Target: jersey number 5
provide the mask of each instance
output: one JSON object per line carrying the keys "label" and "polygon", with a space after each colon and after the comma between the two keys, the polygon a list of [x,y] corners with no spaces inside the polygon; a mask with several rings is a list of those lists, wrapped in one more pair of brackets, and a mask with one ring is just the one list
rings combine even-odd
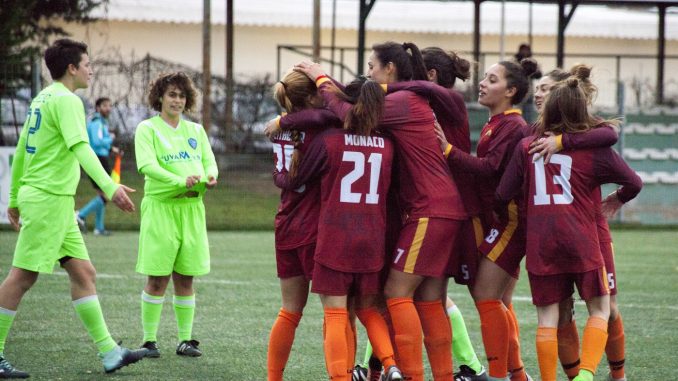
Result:
{"label": "jersey number 5", "polygon": [[538,154],[533,155],[533,163],[535,167],[535,194],[533,198],[534,205],[547,205],[551,204],[551,198],[554,204],[571,204],[573,201],[573,196],[571,190],[571,185],[569,181],[571,176],[572,158],[566,155],[554,154],[549,161],[560,166],[560,174],[553,176],[553,183],[559,185],[562,190],[562,194],[555,194],[551,195],[547,193],[546,186],[546,172],[543,157],[539,157],[535,162],[534,159]]}
{"label": "jersey number 5", "polygon": [[[353,162],[355,165],[354,169],[341,179],[340,202],[351,203],[360,203],[362,198],[362,193],[356,193],[351,191],[352,184],[362,177],[365,171],[365,156],[362,152],[348,151],[343,152],[342,162]],[[366,194],[365,201],[366,204],[378,204],[379,200],[379,196],[377,190],[381,168],[382,157],[382,153],[371,153],[367,162],[370,163],[370,172],[369,193]]]}
{"label": "jersey number 5", "polygon": [[[35,134],[39,130],[41,122],[41,114],[40,109],[33,110],[29,109],[27,119],[28,134],[26,138],[26,145],[25,147],[27,152],[33,154],[37,151],[35,146],[30,146],[29,143],[30,135]],[[34,120],[31,116],[35,116]]]}

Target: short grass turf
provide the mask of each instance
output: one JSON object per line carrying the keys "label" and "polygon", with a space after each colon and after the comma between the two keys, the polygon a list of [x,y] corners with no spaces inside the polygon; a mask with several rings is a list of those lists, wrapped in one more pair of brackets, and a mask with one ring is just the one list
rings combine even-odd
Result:
{"label": "short grass turf", "polygon": [[[7,342],[5,354],[16,366],[31,373],[32,379],[45,380],[207,380],[266,380],[266,352],[268,333],[280,306],[279,286],[276,276],[272,232],[209,232],[212,254],[212,273],[196,281],[197,305],[194,334],[205,354],[200,358],[183,358],[175,355],[176,328],[171,300],[171,288],[167,294],[158,335],[162,358],[148,359],[111,375],[104,375],[95,350],[70,304],[68,280],[64,272],[57,268],[54,275],[42,275],[32,290],[25,296]],[[678,237],[677,231],[614,231],[620,306],[626,328],[627,348],[627,373],[630,380],[671,380],[678,346]],[[136,347],[141,344],[140,297],[145,279],[134,272],[138,236],[137,232],[116,232],[110,237],[85,236],[93,263],[97,267],[99,295],[111,333],[125,345]],[[286,372],[286,380],[316,381],[326,379],[322,347],[322,311],[317,297],[312,294],[300,325]],[[537,380],[538,372],[535,349],[536,312],[530,301],[527,277],[522,276],[514,301],[521,325],[522,352],[527,371]],[[462,310],[473,342],[482,360],[483,356],[477,314],[466,289],[456,285],[450,285],[449,291]],[[0,231],[0,275],[7,275],[17,236],[14,232]],[[586,309],[582,303],[577,303],[577,319],[580,328],[585,323]],[[595,380],[606,380],[607,366],[604,357]],[[365,335],[360,331],[358,359],[362,358]],[[560,369],[559,379],[565,379]]]}

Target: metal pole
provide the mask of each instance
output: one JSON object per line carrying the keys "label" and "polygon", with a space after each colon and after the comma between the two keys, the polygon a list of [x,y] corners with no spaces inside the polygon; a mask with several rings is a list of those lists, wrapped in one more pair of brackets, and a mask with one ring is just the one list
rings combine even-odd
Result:
{"label": "metal pole", "polygon": [[233,127],[233,115],[234,93],[233,58],[233,51],[234,47],[233,40],[234,33],[233,28],[233,0],[226,0],[226,65],[226,95],[225,116],[224,137],[227,148],[230,135],[229,133]]}
{"label": "metal pole", "polygon": [[500,29],[500,55],[499,60],[503,62],[505,55],[505,11],[506,13],[505,6],[505,0],[501,0],[501,6]]}
{"label": "metal pole", "polygon": [[474,94],[478,94],[479,84],[480,47],[481,40],[480,29],[480,7],[482,0],[474,0],[474,21],[473,44],[474,70],[473,79],[473,86]]}
{"label": "metal pole", "polygon": [[333,0],[332,9],[332,19],[331,42],[331,74],[334,78],[335,74],[335,59],[336,37],[336,12],[337,0]]}
{"label": "metal pole", "polygon": [[558,23],[557,46],[557,60],[556,64],[558,68],[562,68],[564,59],[564,43],[565,21],[565,5],[564,0],[560,0],[558,4]]}
{"label": "metal pole", "polygon": [[203,71],[202,75],[203,85],[202,124],[204,128],[209,131],[211,124],[211,54],[210,50],[211,44],[211,0],[203,0]]}
{"label": "metal pole", "polygon": [[656,87],[657,91],[656,98],[656,103],[660,105],[664,103],[664,87],[665,43],[666,38],[665,33],[666,29],[665,25],[666,11],[666,6],[662,5],[658,6],[659,11],[658,34],[658,46],[657,69],[657,82]]}
{"label": "metal pole", "polygon": [[314,0],[313,7],[313,34],[312,32],[313,58],[312,56],[314,62],[320,62],[320,0]]}
{"label": "metal pole", "polygon": [[529,2],[529,9],[528,36],[528,43],[532,49],[533,45],[533,1],[531,0]]}

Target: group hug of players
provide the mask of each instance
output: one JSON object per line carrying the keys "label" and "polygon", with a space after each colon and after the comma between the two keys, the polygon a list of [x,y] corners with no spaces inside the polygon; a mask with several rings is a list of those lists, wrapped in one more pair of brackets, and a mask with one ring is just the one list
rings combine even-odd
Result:
{"label": "group hug of players", "polygon": [[[267,123],[267,133],[274,143],[275,163],[274,182],[283,192],[275,223],[276,258],[283,304],[271,330],[268,351],[268,381],[281,381],[309,290],[319,295],[324,309],[323,339],[327,371],[331,380],[424,380],[423,346],[426,350],[434,380],[529,380],[520,356],[519,326],[511,301],[522,259],[525,255],[532,296],[538,315],[536,343],[541,381],[556,381],[558,359],[570,380],[591,381],[605,350],[610,366],[609,381],[624,381],[624,330],[615,299],[616,294],[612,242],[606,219],[640,192],[643,182],[611,147],[617,141],[616,122],[592,116],[591,108],[596,89],[590,80],[591,67],[579,64],[568,71],[555,69],[538,80],[534,97],[539,119],[529,126],[515,107],[523,101],[538,70],[535,60],[503,61],[490,66],[479,85],[478,102],[489,110],[489,119],[481,132],[475,156],[471,154],[468,118],[462,96],[452,89],[456,79],[469,79],[470,62],[436,47],[419,50],[415,44],[387,42],[373,45],[367,78],[361,77],[346,85],[329,78],[318,64],[301,61],[274,86],[274,98],[287,113]],[[482,365],[473,351],[460,311],[447,296],[448,278],[468,286],[479,314],[487,363]],[[575,285],[589,312],[581,344],[572,313]],[[354,368],[356,344],[355,317],[366,327],[369,343],[365,361]],[[602,199],[600,185],[607,183],[619,184],[617,191]],[[454,374],[452,354],[462,364]]]}

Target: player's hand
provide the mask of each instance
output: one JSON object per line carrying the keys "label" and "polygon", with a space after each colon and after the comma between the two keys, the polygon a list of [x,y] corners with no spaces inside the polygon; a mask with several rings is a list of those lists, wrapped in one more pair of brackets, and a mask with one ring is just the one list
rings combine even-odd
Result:
{"label": "player's hand", "polygon": [[320,65],[320,64],[308,61],[302,61],[294,66],[294,70],[302,73],[306,75],[313,81],[320,76],[325,75],[325,72]]}
{"label": "player's hand", "polygon": [[128,193],[132,193],[136,191],[131,188],[121,184],[120,185],[114,194],[111,200],[118,208],[126,212],[135,212],[135,206],[134,204],[127,194]]}
{"label": "player's hand", "polygon": [[196,175],[191,175],[193,176],[188,176],[186,179],[186,188],[190,189],[200,181],[200,176]]}
{"label": "player's hand", "polygon": [[556,137],[552,132],[545,132],[547,136],[534,140],[530,145],[530,149],[528,153],[531,155],[537,153],[538,155],[532,160],[534,161],[538,160],[540,157],[544,157],[544,164],[548,164],[553,154],[560,152],[557,146]]}
{"label": "player's hand", "polygon": [[623,204],[619,199],[616,191],[607,196],[606,198],[602,200],[601,209],[602,214],[608,219],[613,217],[621,208]]}
{"label": "player's hand", "polygon": [[437,120],[434,123],[435,132],[439,142],[440,143],[441,151],[444,152],[448,145],[449,144],[441,127]]}
{"label": "player's hand", "polygon": [[7,210],[7,214],[9,221],[11,225],[16,231],[20,231],[20,213],[18,208],[8,208]]}
{"label": "player's hand", "polygon": [[280,133],[282,130],[279,125],[277,121],[279,117],[277,117],[268,121],[265,128],[264,133],[269,139],[271,141],[273,141],[276,135]]}
{"label": "player's hand", "polygon": [[217,184],[217,180],[215,177],[211,176],[208,177],[208,183],[207,181],[206,186],[208,189],[212,189],[215,188]]}

